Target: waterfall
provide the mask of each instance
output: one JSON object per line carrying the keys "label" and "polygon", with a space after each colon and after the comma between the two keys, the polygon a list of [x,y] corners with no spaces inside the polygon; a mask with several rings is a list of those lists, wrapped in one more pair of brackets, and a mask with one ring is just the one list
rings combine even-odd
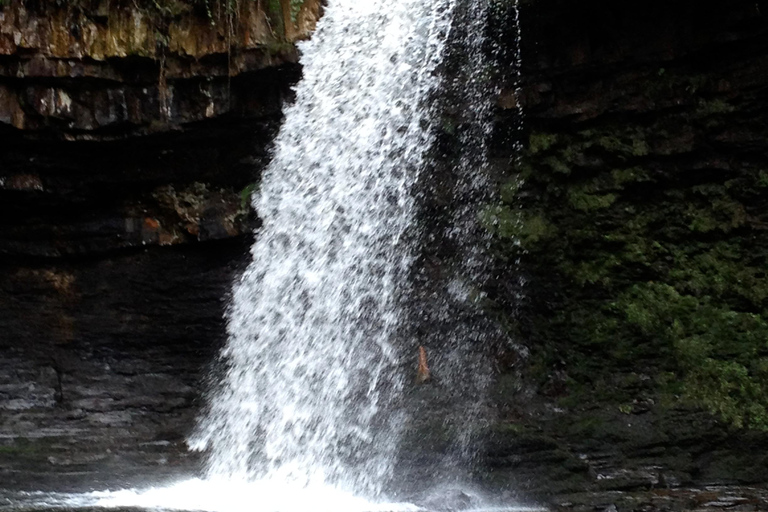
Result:
{"label": "waterfall", "polygon": [[[228,340],[219,358],[222,377],[206,395],[206,408],[188,445],[207,454],[206,476],[146,490],[127,489],[76,495],[43,494],[31,502],[54,508],[100,507],[223,512],[414,512],[425,509],[406,503],[388,503],[383,493],[399,463],[400,491],[415,483],[426,506],[441,510],[538,511],[462,492],[447,492],[441,484],[463,483],[472,471],[472,434],[488,414],[487,389],[492,378],[489,348],[506,336],[482,306],[494,270],[488,254],[489,235],[478,220],[484,204],[494,201],[495,180],[487,154],[491,136],[494,90],[484,25],[493,9],[514,9],[516,100],[520,98],[520,5],[481,0],[330,0],[311,40],[300,44],[304,73],[275,144],[273,157],[253,201],[262,223],[251,251],[252,261],[235,285],[227,317]],[[414,469],[403,454],[401,430],[408,425],[418,438],[434,417],[448,425],[453,440],[439,459]],[[428,386],[406,391],[408,361],[401,356],[418,352],[423,359],[429,353],[436,377]],[[456,130],[447,151],[441,136]],[[442,440],[441,431],[426,435]]]}
{"label": "waterfall", "polygon": [[393,405],[401,398],[403,381],[396,341],[405,318],[401,306],[415,252],[416,237],[414,186],[424,165],[425,152],[432,144],[430,96],[434,91],[453,6],[452,0],[331,0],[312,40],[300,45],[304,74],[275,145],[273,161],[264,175],[254,203],[262,222],[252,249],[252,262],[235,286],[228,314],[228,341],[220,357],[226,373],[209,395],[207,411],[189,445],[208,451],[208,477],[245,481],[262,480],[290,481],[303,485],[329,485],[376,496],[392,472],[402,419]]}
{"label": "waterfall", "polygon": [[[418,475],[407,477],[408,481],[427,481],[441,489],[462,484],[471,479],[477,454],[477,435],[493,417],[493,408],[488,399],[492,379],[493,351],[508,342],[506,334],[488,312],[487,288],[494,275],[494,261],[490,254],[491,235],[481,222],[483,209],[496,200],[497,178],[488,157],[493,125],[493,108],[499,91],[495,73],[492,44],[486,32],[488,18],[498,13],[499,7],[491,0],[464,0],[457,3],[453,12],[454,26],[446,48],[446,80],[442,85],[438,101],[443,120],[443,139],[424,185],[424,234],[420,249],[420,257],[414,268],[413,319],[415,335],[426,348],[433,362],[435,379],[429,392],[413,393],[411,429],[417,432],[439,432],[448,442],[434,468],[425,470],[412,463]],[[428,415],[418,412],[426,405],[430,411]]]}

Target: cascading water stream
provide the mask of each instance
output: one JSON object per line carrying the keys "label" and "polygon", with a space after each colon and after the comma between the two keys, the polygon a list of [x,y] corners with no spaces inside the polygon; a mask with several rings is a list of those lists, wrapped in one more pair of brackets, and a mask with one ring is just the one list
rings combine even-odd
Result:
{"label": "cascading water stream", "polygon": [[435,67],[440,63],[453,5],[452,0],[336,0],[330,3],[311,41],[301,44],[304,75],[275,146],[274,159],[264,176],[255,205],[263,223],[252,250],[253,261],[235,287],[228,319],[229,341],[222,354],[226,375],[209,397],[209,407],[191,444],[195,448],[209,450],[208,477],[232,480],[274,479],[308,485],[332,485],[375,496],[389,477],[398,443],[399,414],[391,405],[400,398],[403,384],[395,342],[403,318],[399,304],[414,255],[414,187],[431,141],[429,98],[437,82]]}
{"label": "cascading water stream", "polygon": [[[439,390],[430,394],[430,408],[442,417],[442,425],[436,427],[433,420],[426,420],[428,429],[438,429],[450,440],[436,471],[418,475],[420,480],[429,479],[444,487],[469,480],[478,456],[477,436],[493,420],[494,412],[489,393],[493,380],[493,354],[505,349],[523,353],[525,349],[514,343],[491,312],[488,291],[507,269],[501,269],[491,254],[492,238],[488,223],[493,221],[489,213],[498,201],[499,182],[509,170],[509,163],[493,162],[490,157],[494,123],[494,106],[500,92],[501,72],[495,65],[499,56],[488,22],[506,18],[514,22],[515,36],[513,46],[516,98],[520,97],[520,34],[518,1],[465,0],[458,2],[454,10],[454,26],[446,49],[447,79],[441,86],[439,101],[444,118],[443,130],[450,146],[437,154],[425,187],[429,209],[424,213],[426,230],[415,275],[415,306],[413,313],[418,319],[418,337],[432,356],[438,377],[433,386]],[[519,129],[510,142],[518,155],[521,149]],[[522,108],[518,101],[518,121],[522,122]]]}
{"label": "cascading water stream", "polygon": [[[488,200],[487,149],[493,91],[484,83],[483,26],[491,0],[330,0],[312,40],[300,44],[304,73],[275,144],[273,160],[263,177],[254,204],[263,223],[252,249],[252,262],[235,286],[227,317],[229,339],[221,355],[223,377],[207,395],[207,407],[189,444],[207,453],[206,478],[188,480],[169,487],[76,495],[44,494],[37,502],[46,508],[99,507],[133,507],[230,512],[337,512],[414,511],[414,505],[387,503],[382,491],[393,476],[405,414],[402,352],[414,354],[419,344],[440,338],[449,340],[439,365],[445,382],[456,382],[445,420],[460,424],[457,443],[459,453],[467,450],[466,436],[484,406],[490,370],[481,348],[489,328],[470,297],[486,278],[485,239],[477,219],[479,205]],[[457,15],[469,20],[453,38],[467,53],[462,78],[469,81],[460,96],[470,128],[459,140],[465,155],[451,172],[456,203],[440,239],[457,248],[438,287],[427,336],[411,340],[413,317],[404,307],[420,293],[410,285],[427,231],[417,227],[418,191],[444,103],[435,100],[449,33]],[[468,462],[467,456],[448,457],[438,472]],[[494,510],[536,510],[505,506]],[[519,9],[515,1],[515,22],[519,24]]]}

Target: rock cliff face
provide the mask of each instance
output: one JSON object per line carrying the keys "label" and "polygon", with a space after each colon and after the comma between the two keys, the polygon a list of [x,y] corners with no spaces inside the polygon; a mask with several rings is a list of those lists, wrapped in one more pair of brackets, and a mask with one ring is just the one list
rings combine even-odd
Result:
{"label": "rock cliff face", "polygon": [[[484,215],[500,265],[490,307],[510,327],[511,345],[497,348],[499,374],[493,396],[499,417],[483,440],[477,480],[495,489],[541,497],[586,490],[631,492],[656,488],[653,507],[680,486],[766,482],[765,428],[766,240],[767,132],[768,6],[764,0],[715,3],[688,1],[530,0],[522,3],[523,94],[515,95],[513,2],[497,2],[491,23],[502,90],[496,113],[493,159],[502,183],[501,201]],[[290,1],[240,3],[237,12],[203,3],[166,3],[145,12],[99,3],[65,9],[11,2],[0,10],[0,392],[0,479],[9,488],[94,484],[193,469],[183,441],[194,421],[205,372],[225,336],[222,316],[231,281],[245,260],[255,220],[246,201],[264,165],[292,84],[301,76],[292,42],[307,35],[320,12],[320,2],[308,1],[298,13]],[[411,433],[414,446],[440,452],[440,429]],[[515,151],[517,102],[525,108],[525,151],[518,166]],[[619,497],[558,500],[567,508],[609,507]],[[448,118],[440,142],[450,149],[460,123]],[[524,300],[517,302],[520,273],[525,277]],[[701,498],[682,493],[681,501]]]}
{"label": "rock cliff face", "polygon": [[227,3],[169,1],[131,4],[100,2],[58,6],[49,2],[23,2],[15,0],[2,7],[0,15],[0,123],[26,133],[45,132],[66,140],[92,140],[166,131],[172,127],[220,117],[229,113],[242,117],[247,112],[251,117],[280,110],[264,76],[258,81],[263,87],[246,86],[232,90],[244,81],[233,79],[249,74],[254,78],[258,71],[268,71],[296,61],[295,41],[308,36],[320,14],[320,1],[305,1],[297,13],[289,1]]}
{"label": "rock cliff face", "polygon": [[[531,353],[505,357],[496,393],[501,419],[488,446],[489,478],[496,484],[547,493],[585,489],[623,491],[708,484],[765,482],[768,470],[762,447],[765,443],[765,343],[768,318],[765,177],[768,155],[766,138],[768,23],[766,2],[587,2],[532,1],[523,4],[523,93],[516,99],[511,81],[499,101],[495,151],[500,167],[510,172],[502,187],[502,202],[490,210],[487,220],[496,237],[496,254],[512,261],[521,257],[520,271],[526,280],[524,301],[513,304],[515,279],[500,279],[493,294],[503,316],[517,309],[512,336]],[[516,137],[515,101],[525,106],[525,151],[519,166],[509,167],[509,141]],[[503,16],[498,28],[501,41],[510,41],[513,34]],[[509,43],[500,50],[508,69],[513,48]]]}
{"label": "rock cliff face", "polygon": [[245,257],[255,223],[248,199],[268,158],[270,143],[281,121],[283,105],[300,74],[294,42],[308,35],[320,13],[320,2],[306,1],[298,13],[289,1],[228,4],[160,3],[146,10],[116,3],[73,4],[66,9],[43,2],[12,2],[0,8],[0,280],[0,470],[3,487],[66,485],[68,474],[81,485],[85,474],[98,486],[102,477],[119,479],[146,468],[174,472],[190,461],[182,442],[192,425],[204,373],[224,337],[223,312],[233,277]]}

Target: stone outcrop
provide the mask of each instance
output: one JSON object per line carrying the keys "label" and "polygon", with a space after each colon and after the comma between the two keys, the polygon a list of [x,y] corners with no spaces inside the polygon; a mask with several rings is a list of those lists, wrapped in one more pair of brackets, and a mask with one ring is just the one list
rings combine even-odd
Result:
{"label": "stone outcrop", "polygon": [[241,114],[245,110],[274,108],[274,99],[257,89],[244,97],[232,91],[232,78],[297,62],[294,42],[309,36],[320,13],[320,1],[305,1],[296,16],[291,16],[291,2],[206,2],[201,5],[176,1],[151,4],[143,9],[131,4],[100,2],[91,9],[75,6],[66,8],[43,2],[30,7],[28,2],[14,1],[0,9],[0,124],[28,132],[44,131],[64,139],[88,139],[137,133],[167,131],[168,127],[216,118],[231,112]]}

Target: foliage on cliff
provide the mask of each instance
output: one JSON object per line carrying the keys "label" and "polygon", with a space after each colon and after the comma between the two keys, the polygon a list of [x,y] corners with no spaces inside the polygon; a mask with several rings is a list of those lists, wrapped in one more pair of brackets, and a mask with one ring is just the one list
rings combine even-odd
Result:
{"label": "foliage on cliff", "polygon": [[637,403],[688,403],[704,407],[734,427],[768,430],[768,259],[767,214],[768,170],[756,150],[755,142],[767,134],[754,117],[766,108],[753,94],[736,95],[726,80],[684,68],[648,70],[639,81],[644,104],[632,106],[646,114],[608,116],[572,127],[542,122],[532,128],[518,177],[506,185],[503,203],[487,210],[484,221],[496,235],[498,254],[511,260],[520,257],[530,278],[529,301],[522,305],[519,334],[532,345],[531,373],[537,378],[543,392],[568,400],[601,397],[629,410]]}

